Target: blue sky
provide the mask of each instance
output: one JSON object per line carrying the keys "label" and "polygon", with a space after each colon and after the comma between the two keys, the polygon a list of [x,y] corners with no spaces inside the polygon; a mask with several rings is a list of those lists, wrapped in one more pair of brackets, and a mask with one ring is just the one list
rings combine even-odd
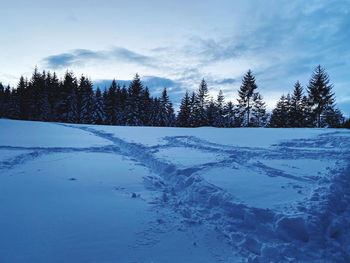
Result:
{"label": "blue sky", "polygon": [[251,1],[213,0],[171,1],[162,0],[134,1],[78,0],[44,1],[34,0],[29,2],[12,0],[1,3],[0,16],[2,17],[0,49],[0,80],[5,84],[15,85],[21,74],[29,78],[36,64],[41,69],[56,71],[61,77],[67,69],[71,69],[78,75],[84,73],[97,83],[112,79],[129,80],[137,72],[150,84],[154,93],[158,93],[164,86],[170,89],[171,96],[175,102],[181,97],[186,89],[190,90],[197,89],[200,79],[204,77],[208,82],[213,96],[222,88],[227,99],[234,99],[244,73],[250,68],[255,73],[259,89],[270,109],[274,106],[278,98],[284,93],[292,91],[294,83],[299,80],[305,88],[314,68],[319,64],[326,68],[334,85],[338,105],[346,114],[350,114],[350,0],[306,1]]}

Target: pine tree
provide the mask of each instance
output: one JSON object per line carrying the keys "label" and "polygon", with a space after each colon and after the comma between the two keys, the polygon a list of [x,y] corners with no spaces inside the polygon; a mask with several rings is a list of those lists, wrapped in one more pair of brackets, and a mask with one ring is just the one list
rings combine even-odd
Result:
{"label": "pine tree", "polygon": [[196,102],[196,96],[195,92],[192,92],[190,99],[190,110],[191,108],[190,115],[190,119],[189,121],[190,127],[198,127],[198,121],[197,116],[199,115],[198,112],[198,108]]}
{"label": "pine tree", "polygon": [[160,106],[159,111],[160,109],[158,116],[159,120],[158,122],[160,126],[165,126],[169,127],[174,126],[175,122],[175,117],[173,107],[167,94],[167,92],[166,88],[164,88],[162,94],[162,95],[159,101],[160,101]]}
{"label": "pine tree", "polygon": [[9,84],[4,91],[3,98],[3,117],[4,117],[8,118],[9,116],[9,111],[11,96],[11,90]]}
{"label": "pine tree", "polygon": [[214,121],[214,126],[217,127],[223,127],[225,126],[224,101],[224,96],[222,90],[220,90],[217,97],[215,104],[216,112],[216,117]]}
{"label": "pine tree", "polygon": [[59,96],[60,92],[61,84],[57,77],[56,73],[54,72],[52,76],[49,71],[46,79],[47,85],[46,83],[48,98],[49,104],[51,109],[50,110],[51,114],[50,119],[50,121],[57,121],[58,119],[58,108],[60,103],[59,99],[61,98]]}
{"label": "pine tree", "polygon": [[89,79],[86,78],[82,75],[80,79],[79,87],[79,91],[81,100],[80,107],[80,112],[79,117],[80,123],[88,124],[93,122],[93,115],[94,99],[94,95],[92,83]]}
{"label": "pine tree", "polygon": [[58,95],[57,114],[57,119],[62,122],[76,123],[79,119],[78,104],[77,93],[78,95],[78,85],[76,77],[72,73],[67,71],[64,77],[63,83],[60,86],[60,91]]}
{"label": "pine tree", "polygon": [[202,78],[198,91],[194,105],[194,112],[193,112],[197,121],[196,122],[197,126],[204,126],[208,125],[208,122],[206,112],[206,108],[208,105],[208,89],[206,81]]}
{"label": "pine tree", "polygon": [[126,120],[126,124],[132,126],[141,126],[143,125],[142,118],[142,109],[141,102],[143,95],[143,86],[141,82],[140,78],[138,74],[136,74],[132,82],[130,83],[128,91],[128,97],[126,111],[127,118]]}
{"label": "pine tree", "polygon": [[100,89],[98,88],[97,87],[94,98],[93,111],[92,122],[93,124],[97,124],[99,125],[104,123],[104,117],[103,104],[103,100]]}
{"label": "pine tree", "polygon": [[342,113],[339,109],[335,109],[334,107],[328,107],[324,112],[324,113],[323,117],[321,121],[327,125],[327,127],[332,128],[339,128],[343,126],[345,118],[344,117]]}
{"label": "pine tree", "polygon": [[343,127],[344,128],[350,129],[350,118],[349,118],[344,122]]}
{"label": "pine tree", "polygon": [[41,96],[40,101],[40,109],[39,120],[42,121],[50,121],[51,115],[51,107],[49,103],[47,91],[45,90],[44,90]]}
{"label": "pine tree", "polygon": [[303,103],[302,101],[303,97],[303,89],[298,80],[294,85],[294,89],[293,94],[291,98],[291,102],[290,117],[291,118],[290,122],[290,126],[293,127],[303,127],[304,125],[304,121],[306,116],[304,116]]}
{"label": "pine tree", "polygon": [[104,97],[104,107],[105,119],[105,123],[109,125],[116,125],[117,123],[118,116],[117,115],[117,98],[116,94],[117,90],[117,84],[115,80],[113,80],[108,90],[108,93],[106,90],[103,97]]}
{"label": "pine tree", "polygon": [[248,71],[244,77],[243,76],[242,84],[238,92],[239,97],[238,102],[238,109],[240,113],[240,114],[243,118],[243,122],[244,126],[250,126],[250,114],[252,106],[252,101],[255,89],[257,89],[257,86],[255,82],[255,78],[253,75],[251,70],[248,70]]}
{"label": "pine tree", "polygon": [[235,125],[235,111],[233,103],[230,101],[225,105],[224,110],[224,119],[225,127],[234,127]]}
{"label": "pine tree", "polygon": [[28,115],[27,108],[29,105],[28,106],[27,95],[27,85],[28,87],[27,81],[23,78],[25,77],[21,76],[18,84],[17,87],[18,104],[19,108],[19,118],[23,120],[27,120],[28,119]]}
{"label": "pine tree", "polygon": [[303,118],[302,125],[301,127],[315,127],[315,115],[311,107],[310,102],[307,96],[304,95],[301,101],[301,106]]}
{"label": "pine tree", "polygon": [[28,107],[27,111],[29,121],[30,120],[40,120],[40,118],[42,106],[43,100],[42,102],[41,96],[45,88],[45,72],[42,74],[39,73],[37,67],[35,67],[32,77],[28,86],[27,99]]}
{"label": "pine tree", "polygon": [[5,91],[2,83],[0,81],[0,117],[1,119],[4,115],[5,105],[4,106],[5,96]]}
{"label": "pine tree", "polygon": [[143,91],[141,101],[141,106],[140,106],[142,114],[142,123],[147,126],[150,126],[151,113],[152,109],[152,99],[150,96],[149,90],[147,86]]}
{"label": "pine tree", "polygon": [[252,106],[251,113],[251,121],[250,119],[251,126],[256,127],[265,127],[267,123],[268,119],[268,115],[266,112],[266,106],[264,102],[263,101],[262,96],[258,93],[254,93]]}
{"label": "pine tree", "polygon": [[321,127],[325,125],[325,123],[322,123],[322,116],[327,109],[332,108],[335,101],[334,94],[332,91],[333,86],[330,82],[329,77],[324,68],[319,65],[314,71],[309,82],[308,89],[309,100],[312,106],[312,108],[316,116],[317,127]]}
{"label": "pine tree", "polygon": [[209,101],[208,105],[206,109],[207,126],[215,126],[218,121],[218,109],[215,102],[213,98],[212,97]]}
{"label": "pine tree", "polygon": [[281,127],[285,128],[290,126],[289,122],[290,114],[290,96],[288,93],[288,96],[286,96],[282,95],[275,108],[272,113],[269,124],[270,127],[283,128]]}
{"label": "pine tree", "polygon": [[126,125],[127,116],[126,115],[127,106],[128,98],[128,91],[125,85],[122,86],[120,93],[120,107],[118,113],[118,121],[119,125]]}
{"label": "pine tree", "polygon": [[[10,94],[7,106],[7,117],[11,119],[19,119],[20,117],[20,111],[19,107],[17,90],[16,89],[12,89],[10,93]],[[8,87],[9,89],[11,88],[9,87]]]}
{"label": "pine tree", "polygon": [[177,126],[182,127],[190,127],[190,121],[191,109],[190,98],[187,90],[185,94],[185,95],[181,102],[180,109],[177,118]]}

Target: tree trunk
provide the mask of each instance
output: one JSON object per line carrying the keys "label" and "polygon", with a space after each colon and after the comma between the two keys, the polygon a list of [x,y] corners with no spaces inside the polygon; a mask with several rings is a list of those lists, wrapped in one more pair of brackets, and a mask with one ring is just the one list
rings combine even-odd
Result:
{"label": "tree trunk", "polygon": [[249,103],[250,101],[248,97],[248,105],[247,118],[248,116],[247,124],[248,128],[250,125],[250,104]]}

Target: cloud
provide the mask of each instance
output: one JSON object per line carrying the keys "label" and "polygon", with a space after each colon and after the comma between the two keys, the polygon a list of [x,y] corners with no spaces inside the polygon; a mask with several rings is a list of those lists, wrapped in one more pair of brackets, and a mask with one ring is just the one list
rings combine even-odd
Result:
{"label": "cloud", "polygon": [[[191,35],[185,35],[178,41],[159,41],[159,45],[147,50],[147,55],[135,52],[126,48],[118,47],[107,50],[98,50],[78,49],[45,58],[45,63],[51,68],[55,69],[84,64],[89,64],[92,77],[99,70],[101,80],[111,78],[117,72],[119,78],[132,78],[132,72],[138,72],[149,76],[142,78],[156,95],[165,87],[175,93],[184,93],[186,89],[190,91],[197,89],[201,79],[205,77],[211,89],[216,92],[221,88],[232,97],[240,85],[243,75],[248,69],[252,69],[257,81],[260,91],[267,101],[271,98],[279,98],[276,94],[280,94],[292,91],[294,83],[299,80],[305,88],[314,67],[320,64],[326,68],[335,86],[337,95],[350,96],[347,88],[350,84],[347,70],[350,59],[350,36],[347,32],[350,25],[350,8],[345,1],[339,1],[331,0],[327,2],[295,0],[297,1],[258,1],[250,2],[239,9],[239,4],[235,4],[240,13],[233,13],[229,21],[221,24],[211,20],[217,29],[213,35],[208,24],[208,31],[191,31]],[[275,105],[272,100],[268,105]]]}
{"label": "cloud", "polygon": [[121,47],[116,47],[109,50],[102,50],[96,51],[85,49],[75,49],[68,53],[64,53],[47,57],[43,59],[44,64],[48,67],[52,69],[58,69],[67,67],[75,65],[80,65],[85,64],[89,62],[97,62],[115,60],[119,62],[128,63],[138,64],[144,66],[155,67],[154,59],[148,56],[143,55]]}

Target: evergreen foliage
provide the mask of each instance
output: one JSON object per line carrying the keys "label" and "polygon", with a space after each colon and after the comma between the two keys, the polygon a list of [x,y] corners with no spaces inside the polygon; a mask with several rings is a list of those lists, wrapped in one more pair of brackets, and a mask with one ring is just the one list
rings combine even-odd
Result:
{"label": "evergreen foliage", "polygon": [[312,107],[312,109],[315,114],[316,119],[317,127],[322,127],[328,125],[327,120],[324,115],[328,112],[334,111],[334,105],[333,105],[335,101],[334,97],[334,93],[332,91],[333,86],[330,82],[329,77],[324,68],[323,69],[319,64],[314,71],[309,82],[308,89],[309,101]]}
{"label": "evergreen foliage", "polygon": [[313,73],[307,88],[307,96],[303,94],[303,88],[299,82],[295,83],[292,95],[282,96],[273,110],[270,117],[267,112],[265,103],[260,93],[256,92],[257,86],[255,82],[255,78],[250,70],[244,75],[238,94],[238,104],[234,105],[231,101],[225,102],[224,93],[220,90],[216,99],[209,97],[207,83],[203,78],[197,91],[190,94],[187,90],[180,104],[178,115],[175,115],[173,105],[164,87],[161,97],[151,97],[148,87],[144,87],[137,73],[128,87],[119,85],[116,80],[112,81],[110,87],[104,90],[102,95],[99,88],[94,91],[92,81],[82,75],[78,81],[72,72],[67,71],[62,80],[58,79],[56,73],[44,72],[40,73],[36,67],[29,81],[21,76],[16,88],[6,87],[0,83],[0,117],[15,119],[66,122],[70,123],[101,124],[108,125],[157,126],[172,127],[170,126],[189,127],[211,126],[218,127],[321,127],[349,127],[350,120],[345,120],[340,110],[335,107],[335,99],[328,75],[322,67],[318,66]]}
{"label": "evergreen foliage", "polygon": [[251,118],[250,113],[253,105],[252,98],[253,98],[255,89],[257,89],[257,86],[255,82],[255,78],[253,75],[251,70],[248,70],[248,71],[243,78],[242,83],[238,92],[238,109],[240,113],[242,120],[243,125],[249,127]]}

